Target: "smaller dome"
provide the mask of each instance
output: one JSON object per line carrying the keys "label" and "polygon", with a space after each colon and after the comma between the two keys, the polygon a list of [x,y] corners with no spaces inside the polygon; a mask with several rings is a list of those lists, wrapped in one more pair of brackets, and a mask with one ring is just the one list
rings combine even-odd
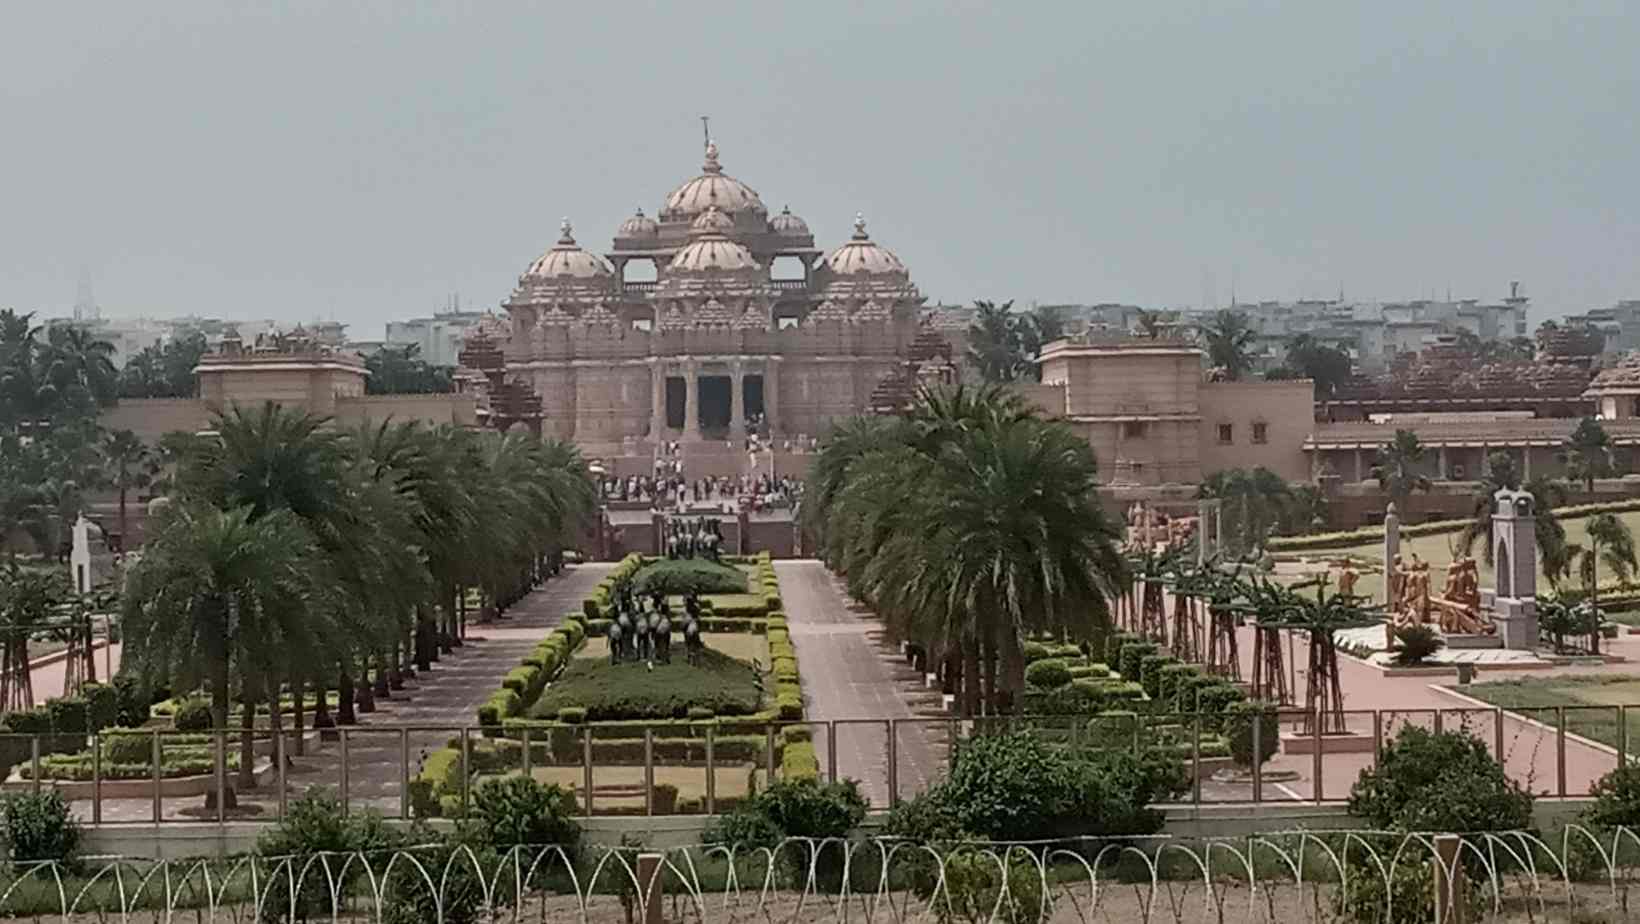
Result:
{"label": "smaller dome", "polygon": [[741,271],[758,269],[759,265],[748,249],[728,236],[733,230],[733,221],[713,205],[700,214],[691,225],[691,241],[674,255],[668,267],[669,271]]}
{"label": "smaller dome", "polygon": [[646,216],[640,207],[634,215],[622,223],[617,230],[617,237],[632,239],[653,239],[657,237],[659,229],[656,221]]}
{"label": "smaller dome", "polygon": [[714,206],[710,206],[691,223],[691,236],[717,235],[726,236],[733,232],[734,228],[732,219]]}
{"label": "smaller dome", "polygon": [[825,261],[831,272],[839,276],[906,275],[908,271],[903,263],[891,252],[872,241],[865,229],[865,221],[862,214],[857,213],[854,225],[855,231],[850,241],[834,250]]}
{"label": "smaller dome", "polygon": [[548,280],[562,278],[592,279],[612,276],[612,269],[600,256],[583,250],[574,240],[570,221],[566,217],[561,224],[561,236],[556,245],[531,265],[525,275],[526,279]]}
{"label": "smaller dome", "polygon": [[793,214],[787,206],[776,216],[772,219],[770,225],[773,232],[780,235],[794,237],[807,237],[812,233],[804,220]]}

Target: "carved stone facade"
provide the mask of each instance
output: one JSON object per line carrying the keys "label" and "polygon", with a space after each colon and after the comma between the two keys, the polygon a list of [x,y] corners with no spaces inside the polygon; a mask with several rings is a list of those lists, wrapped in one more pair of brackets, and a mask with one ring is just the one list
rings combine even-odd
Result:
{"label": "carved stone facade", "polygon": [[[880,380],[897,372],[918,332],[923,299],[898,257],[871,240],[859,215],[851,239],[828,254],[816,248],[808,226],[788,209],[771,216],[755,190],[723,172],[715,144],[708,144],[702,172],[673,190],[653,219],[640,211],[621,225],[605,257],[580,248],[566,220],[559,242],[528,268],[504,304],[510,323],[504,346],[508,379],[528,384],[542,400],[542,432],[608,451],[666,440],[735,439],[753,422],[768,435],[820,434],[832,420],[865,411]],[[645,264],[653,267],[654,279],[632,279]]]}

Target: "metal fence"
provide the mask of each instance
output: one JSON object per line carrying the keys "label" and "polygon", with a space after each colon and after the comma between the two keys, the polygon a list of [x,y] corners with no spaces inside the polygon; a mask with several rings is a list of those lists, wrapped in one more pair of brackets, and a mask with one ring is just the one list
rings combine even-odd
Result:
{"label": "metal fence", "polygon": [[[93,735],[0,735],[0,749],[9,759],[7,790],[57,788],[84,822],[104,824],[213,820],[275,820],[284,817],[288,799],[316,785],[336,792],[349,812],[369,808],[399,819],[459,814],[478,784],[490,778],[523,773],[573,791],[581,815],[716,815],[761,786],[804,769],[787,752],[811,744],[821,779],[855,779],[872,808],[886,809],[943,779],[960,742],[969,735],[1000,727],[1032,728],[1071,747],[1167,750],[1186,767],[1190,784],[1181,801],[1193,804],[1325,803],[1343,801],[1362,770],[1374,766],[1391,739],[1405,726],[1465,730],[1485,743],[1511,777],[1538,796],[1581,796],[1629,755],[1629,722],[1640,714],[1626,705],[1528,709],[1350,710],[1343,715],[1346,734],[1319,734],[1320,725],[1296,710],[1280,713],[1276,754],[1267,763],[1239,768],[1224,714],[1116,715],[1080,717],[919,718],[756,724],[723,719],[707,724],[534,727],[504,734],[476,726],[357,726],[277,735],[262,727],[250,734],[249,770],[240,766],[246,746],[241,732],[189,735],[158,729]],[[462,756],[439,780],[428,780],[429,756],[445,748]],[[1251,735],[1239,742],[1242,754],[1266,751],[1264,723],[1249,723]]]}
{"label": "metal fence", "polygon": [[0,889],[0,919],[70,921],[412,921],[436,924],[485,921],[682,922],[956,921],[967,922],[1150,922],[1437,921],[1610,921],[1630,919],[1630,894],[1640,880],[1640,837],[1630,830],[1573,827],[1548,836],[1525,831],[1459,835],[1373,832],[1274,832],[1236,839],[1084,838],[1048,842],[915,844],[887,839],[793,840],[751,849],[709,845],[672,849],[434,844],[373,852],[169,861],[98,858],[73,864],[18,864]]}

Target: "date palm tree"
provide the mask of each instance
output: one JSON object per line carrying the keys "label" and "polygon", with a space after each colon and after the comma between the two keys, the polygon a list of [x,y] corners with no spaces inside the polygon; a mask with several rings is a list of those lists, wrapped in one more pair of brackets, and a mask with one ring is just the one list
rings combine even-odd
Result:
{"label": "date palm tree", "polygon": [[1599,421],[1592,417],[1584,417],[1568,437],[1558,457],[1565,466],[1567,480],[1575,484],[1582,484],[1586,493],[1593,495],[1595,479],[1611,477],[1615,472],[1611,439]]}
{"label": "date palm tree", "polygon": [[1210,365],[1223,371],[1225,377],[1232,381],[1239,380],[1252,366],[1251,349],[1255,334],[1245,313],[1224,309],[1216,312],[1208,323],[1199,328],[1199,334],[1203,345],[1207,352]]}
{"label": "date palm tree", "polygon": [[1481,541],[1482,560],[1489,566],[1493,565],[1495,551],[1491,543],[1492,521],[1496,493],[1501,490],[1525,490],[1533,496],[1535,510],[1534,537],[1541,571],[1553,582],[1564,578],[1571,572],[1572,552],[1567,540],[1565,528],[1553,511],[1566,502],[1562,484],[1538,476],[1523,485],[1518,468],[1512,456],[1504,452],[1495,452],[1488,456],[1486,470],[1472,499],[1471,520],[1459,534],[1458,545],[1466,555],[1471,553],[1476,542]]}
{"label": "date palm tree", "polygon": [[1404,512],[1406,501],[1414,491],[1429,492],[1432,481],[1419,470],[1428,452],[1413,430],[1397,429],[1392,440],[1378,449],[1371,470],[1372,477],[1378,481],[1381,490]]}
{"label": "date palm tree", "polygon": [[106,466],[105,476],[109,485],[118,491],[118,524],[121,544],[128,549],[130,539],[127,510],[129,491],[149,486],[152,482],[152,456],[147,446],[131,430],[115,430],[103,434],[102,450]]}

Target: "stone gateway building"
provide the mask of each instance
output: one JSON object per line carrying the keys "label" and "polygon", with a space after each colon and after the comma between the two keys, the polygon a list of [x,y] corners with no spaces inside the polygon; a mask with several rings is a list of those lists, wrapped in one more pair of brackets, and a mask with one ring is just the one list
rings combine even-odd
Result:
{"label": "stone gateway building", "polygon": [[786,208],[772,215],[755,189],[723,172],[716,144],[707,143],[702,171],[670,192],[653,218],[639,211],[617,228],[610,251],[602,256],[581,248],[566,219],[558,242],[525,271],[505,304],[509,324],[481,335],[500,346],[507,387],[525,386],[538,398],[541,433],[574,440],[591,454],[612,458],[648,457],[660,441],[735,443],[750,429],[772,439],[820,435],[831,421],[867,410],[873,390],[898,371],[918,332],[923,299],[899,258],[869,237],[863,217],[856,216],[852,238],[828,253],[818,249],[806,222]]}

